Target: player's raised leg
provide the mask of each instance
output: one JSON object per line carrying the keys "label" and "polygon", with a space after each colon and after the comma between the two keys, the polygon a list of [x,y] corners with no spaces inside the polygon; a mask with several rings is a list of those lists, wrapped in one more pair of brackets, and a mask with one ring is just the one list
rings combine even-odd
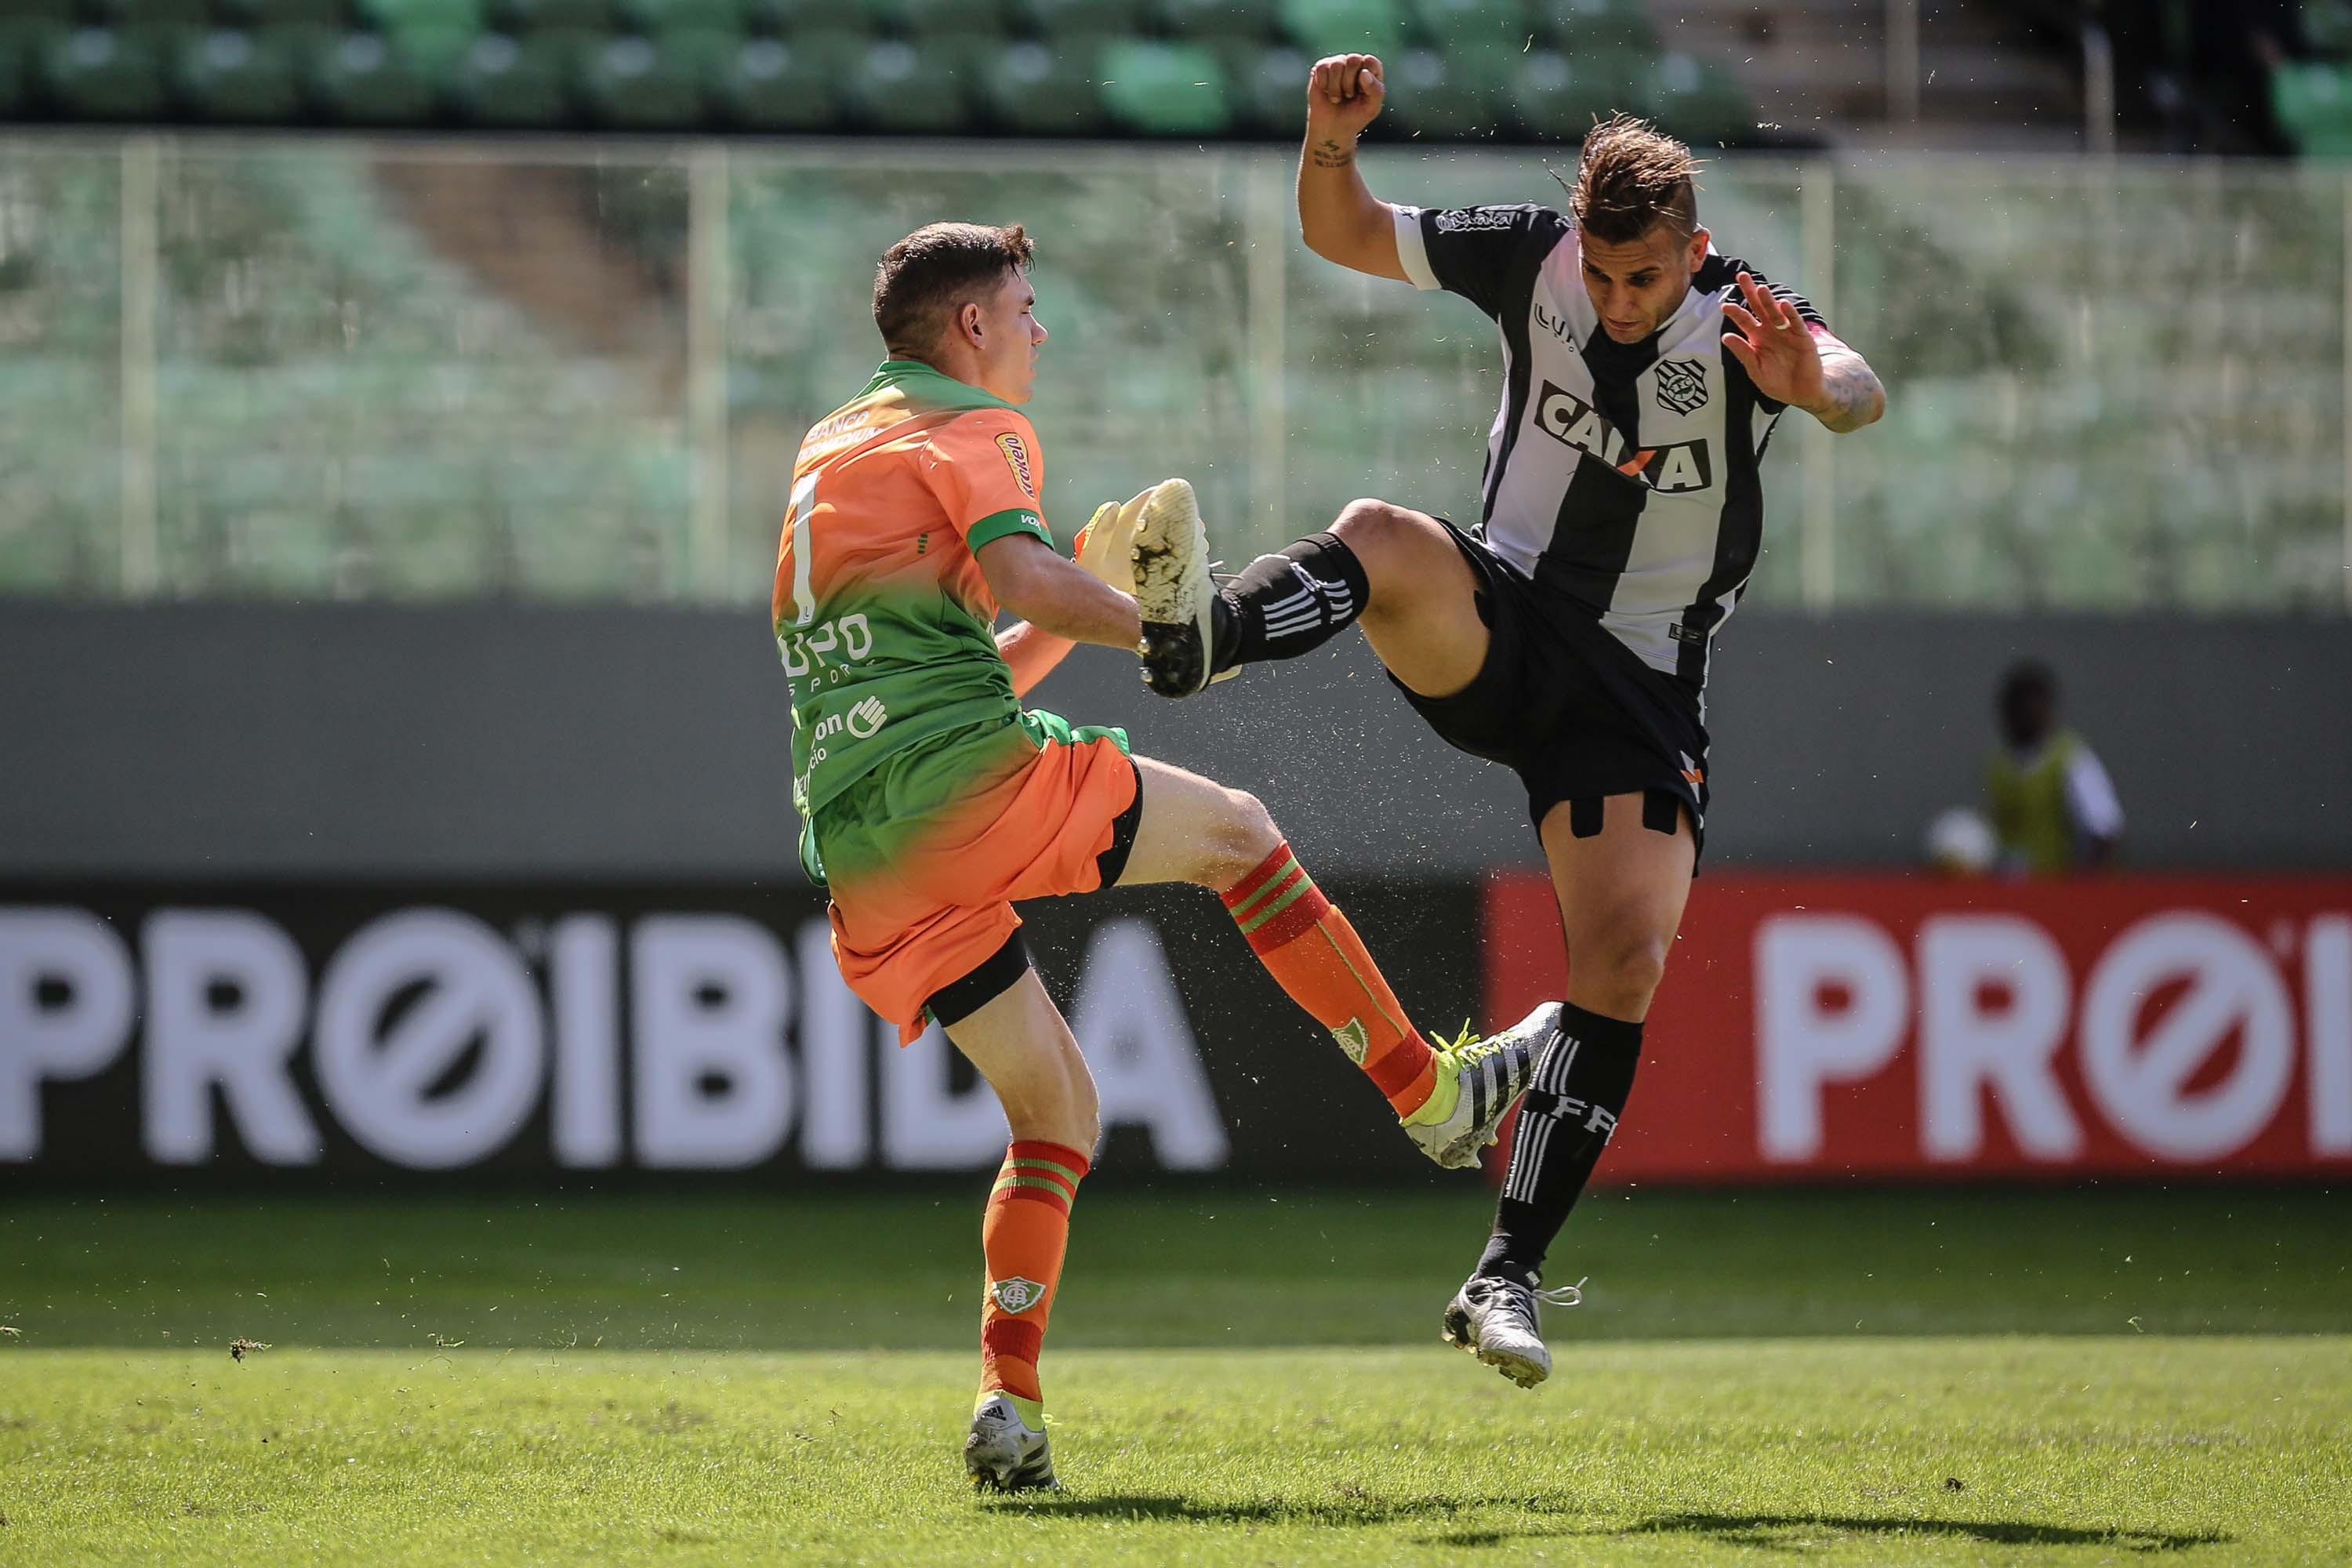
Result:
{"label": "player's raised leg", "polygon": [[1143,809],[1119,885],[1182,881],[1216,889],[1254,952],[1286,992],[1321,1024],[1390,1101],[1414,1143],[1441,1166],[1475,1165],[1479,1150],[1493,1142],[1501,1116],[1526,1087],[1537,1050],[1552,1032],[1559,1007],[1548,1004],[1511,1030],[1433,1048],[1412,1022],[1346,915],[1317,888],[1257,798],[1157,761],[1138,758]]}
{"label": "player's raised leg", "polygon": [[1661,978],[1690,887],[1696,849],[1688,819],[1677,808],[1665,833],[1657,797],[1636,793],[1601,800],[1596,833],[1590,806],[1563,801],[1546,814],[1539,831],[1559,903],[1569,955],[1570,990],[1558,1035],[1542,1050],[1517,1127],[1508,1171],[1486,1254],[1445,1312],[1444,1335],[1525,1387],[1543,1381],[1552,1363],[1539,1333],[1538,1300],[1574,1305],[1577,1290],[1542,1291],[1541,1273],[1549,1249],[1589,1179],[1624,1109],[1638,1065],[1643,1020]]}
{"label": "player's raised leg", "polygon": [[[1304,537],[1276,554],[1260,557],[1206,600],[1191,620],[1171,614],[1160,626],[1148,626],[1143,655],[1147,682],[1163,696],[1187,696],[1244,664],[1295,658],[1312,650],[1359,620],[1384,665],[1412,690],[1429,697],[1447,697],[1471,684],[1486,660],[1489,637],[1476,607],[1476,581],[1447,527],[1433,517],[1373,499],[1349,502],[1329,530]],[[1149,579],[1139,575],[1138,595],[1148,623],[1154,619]]]}
{"label": "player's raised leg", "polygon": [[[989,1083],[1004,1110],[1011,1134],[1009,1149],[983,1215],[982,1375],[964,1456],[974,1484],[1006,1491],[1055,1486],[1045,1426],[1038,1362],[1065,1257],[1071,1207],[1098,1134],[1098,1103],[1094,1083],[1074,1037],[1034,973],[1024,964],[1018,979],[965,1013],[956,986],[933,997],[932,1008],[950,1039]],[[969,993],[975,997],[993,988],[994,978],[976,976]]]}

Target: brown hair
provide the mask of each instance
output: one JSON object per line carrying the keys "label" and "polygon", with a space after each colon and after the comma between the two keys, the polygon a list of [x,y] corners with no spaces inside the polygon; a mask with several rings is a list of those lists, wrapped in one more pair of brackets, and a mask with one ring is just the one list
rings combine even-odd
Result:
{"label": "brown hair", "polygon": [[948,324],[951,311],[998,282],[1005,271],[1027,268],[1034,256],[1034,244],[1020,224],[1003,227],[944,221],[924,226],[888,247],[877,268],[873,299],[874,319],[887,349],[895,357],[931,349]]}
{"label": "brown hair", "polygon": [[1637,242],[1662,220],[1686,239],[1696,228],[1695,173],[1699,166],[1687,146],[1640,119],[1622,112],[1596,124],[1583,142],[1581,163],[1569,196],[1580,233],[1607,245]]}

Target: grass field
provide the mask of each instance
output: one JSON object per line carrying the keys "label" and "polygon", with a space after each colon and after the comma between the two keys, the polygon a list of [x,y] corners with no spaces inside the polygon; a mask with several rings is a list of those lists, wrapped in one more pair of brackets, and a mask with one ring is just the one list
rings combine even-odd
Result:
{"label": "grass field", "polygon": [[[1532,1396],[1434,1342],[1434,1317],[1483,1230],[1482,1194],[1087,1194],[1045,1370],[1066,1491],[1040,1501],[975,1501],[955,1463],[974,1361],[977,1194],[919,1191],[842,1198],[10,1199],[1,1213],[0,1405],[0,1563],[2352,1563],[2352,1229],[2343,1195],[2305,1191],[1601,1195],[1579,1213],[1566,1265],[1591,1277],[1590,1308],[1551,1317],[1560,1371]],[[236,1363],[226,1347],[239,1336],[271,1345]]]}

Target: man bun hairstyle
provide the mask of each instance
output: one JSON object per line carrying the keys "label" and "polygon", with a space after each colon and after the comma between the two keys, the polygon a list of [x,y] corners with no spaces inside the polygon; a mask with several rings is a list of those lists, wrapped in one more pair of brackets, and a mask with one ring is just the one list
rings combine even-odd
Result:
{"label": "man bun hairstyle", "polygon": [[1635,116],[1621,113],[1597,123],[1583,142],[1580,164],[1573,185],[1569,188],[1570,205],[1580,233],[1605,245],[1638,242],[1662,221],[1672,225],[1676,234],[1685,239],[1696,229],[1695,174],[1700,165],[1686,145]]}
{"label": "man bun hairstyle", "polygon": [[997,226],[955,222],[928,224],[887,248],[877,265],[872,308],[877,328],[892,357],[914,357],[934,349],[957,307],[992,291],[1008,270],[1025,270],[1034,258],[1034,244],[1022,226]]}

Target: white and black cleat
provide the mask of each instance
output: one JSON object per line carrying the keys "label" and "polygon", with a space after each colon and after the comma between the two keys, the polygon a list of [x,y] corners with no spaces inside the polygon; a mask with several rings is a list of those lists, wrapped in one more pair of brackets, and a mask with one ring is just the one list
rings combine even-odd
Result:
{"label": "white and black cleat", "polygon": [[1444,1120],[1425,1124],[1405,1123],[1404,1130],[1418,1148],[1439,1166],[1454,1169],[1475,1168],[1484,1149],[1496,1142],[1500,1121],[1530,1084],[1542,1050],[1559,1030],[1564,1007],[1558,1002],[1545,1002],[1509,1029],[1484,1038],[1466,1039],[1436,1051],[1438,1071],[1457,1074],[1461,1088],[1454,1110]]}
{"label": "white and black cleat", "polygon": [[1036,1489],[1058,1489],[1051,1458],[1048,1436],[1045,1431],[1030,1427],[1009,1398],[999,1393],[982,1403],[973,1415],[964,1447],[965,1468],[975,1489],[1011,1493]]}
{"label": "white and black cleat", "polygon": [[1213,669],[1218,592],[1213,577],[1206,534],[1190,483],[1173,478],[1153,488],[1140,515],[1132,549],[1135,595],[1143,631],[1138,647],[1145,683],[1159,696],[1178,698],[1194,695],[1223,676]]}
{"label": "white and black cleat", "polygon": [[1449,1342],[1463,1348],[1519,1386],[1531,1389],[1549,1376],[1552,1359],[1540,1335],[1539,1303],[1565,1307],[1580,1305],[1581,1283],[1542,1290],[1497,1276],[1472,1275],[1449,1304],[1444,1315],[1443,1338]]}

